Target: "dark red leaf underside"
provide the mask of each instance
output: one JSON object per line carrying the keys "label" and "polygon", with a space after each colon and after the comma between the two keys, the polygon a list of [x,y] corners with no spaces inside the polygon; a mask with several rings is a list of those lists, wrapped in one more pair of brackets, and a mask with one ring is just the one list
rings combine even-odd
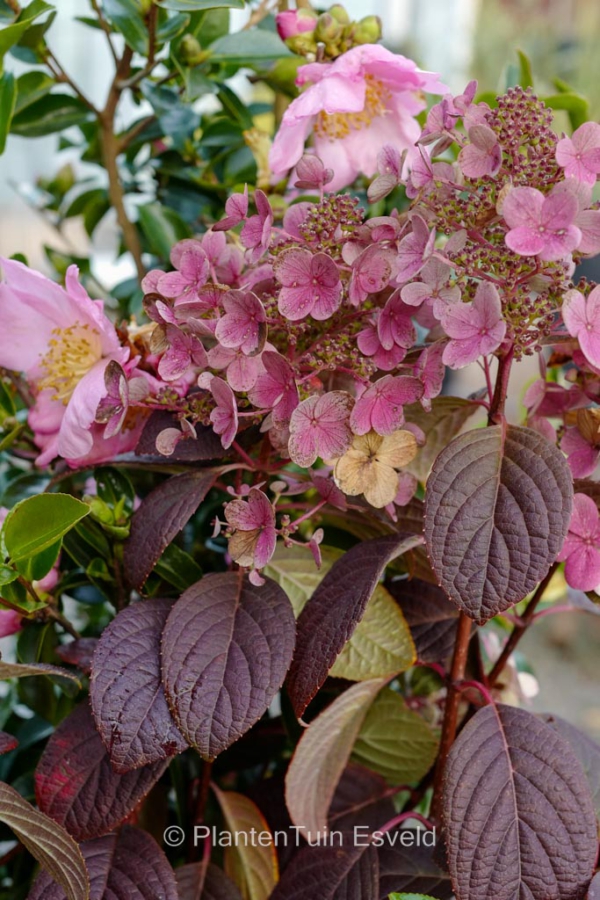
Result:
{"label": "dark red leaf underside", "polygon": [[[196,425],[196,439],[186,439],[179,442],[172,455],[168,457],[168,461],[181,462],[203,462],[222,459],[225,454],[220,440],[211,427]],[[156,440],[160,433],[167,428],[178,428],[179,424],[175,415],[165,411],[155,411],[149,418],[140,437],[135,453],[139,456],[150,456],[165,461],[165,457],[160,456],[156,448]]]}
{"label": "dark red leaf underside", "polygon": [[373,846],[357,846],[353,832],[345,832],[343,836],[343,846],[330,846],[305,847],[297,853],[286,869],[271,896],[270,900],[333,900],[379,900],[379,868],[377,852]]}
{"label": "dark red leaf underside", "polygon": [[424,846],[421,840],[417,840],[417,832],[411,831],[411,841],[405,838],[407,846],[403,846],[398,842],[392,843],[388,841],[379,849],[380,883],[380,900],[387,900],[390,893],[423,894],[439,900],[449,900],[453,894],[449,874],[443,871],[434,860],[435,848]]}
{"label": "dark red leaf underside", "polygon": [[445,662],[453,651],[459,612],[441,588],[419,579],[392,581],[385,585],[400,606],[408,624],[416,646],[418,659],[424,662]]}

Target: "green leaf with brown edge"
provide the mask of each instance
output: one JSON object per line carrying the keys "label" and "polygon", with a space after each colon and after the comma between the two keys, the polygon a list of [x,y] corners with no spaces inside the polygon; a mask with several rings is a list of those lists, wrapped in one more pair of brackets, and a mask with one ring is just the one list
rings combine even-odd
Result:
{"label": "green leaf with brown edge", "polygon": [[421,780],[428,772],[436,758],[439,741],[433,730],[423,718],[409,708],[404,700],[398,693],[386,688],[380,692],[367,713],[352,752],[354,761],[380,774],[392,785],[412,784]]}
{"label": "green leaf with brown edge", "polygon": [[139,590],[142,586],[165,550],[194,514],[213,484],[216,476],[212,470],[198,470],[169,478],[153,490],[144,500],[132,517],[130,535],[124,546],[124,570],[129,584]]}
{"label": "green leaf with brown edge", "polygon": [[328,813],[337,785],[347,764],[355,742],[368,711],[376,696],[386,683],[384,678],[355,684],[332,702],[306,729],[297,746],[286,776],[286,803],[293,822],[308,840],[318,840],[326,834]]}
{"label": "green leaf with brown edge", "polygon": [[17,504],[8,514],[3,525],[2,534],[8,554],[14,563],[38,554],[54,545],[78,522],[88,515],[90,511],[88,505],[67,494],[56,494],[44,493],[26,499]]}
{"label": "green leaf with brown edge", "polygon": [[88,875],[81,850],[73,839],[61,825],[30,805],[15,789],[0,781],[0,820],[13,830],[18,838],[42,867],[63,889],[68,900],[87,900],[90,896]]}
{"label": "green leaf with brown edge", "polygon": [[420,404],[412,404],[405,408],[406,421],[418,426],[425,433],[426,443],[419,450],[413,461],[406,467],[406,471],[412,474],[421,482],[425,482],[438,455],[459,432],[474,413],[482,409],[479,405],[461,398],[443,396],[433,399],[431,411],[425,411]]}
{"label": "green leaf with brown edge", "polygon": [[229,830],[234,835],[248,835],[248,838],[240,838],[233,846],[231,866],[227,866],[227,856],[225,869],[230,876],[237,875],[236,882],[246,900],[268,900],[279,878],[279,867],[274,841],[263,845],[260,841],[252,840],[252,834],[270,833],[269,826],[259,809],[247,796],[231,791],[222,791],[213,786],[214,791]]}

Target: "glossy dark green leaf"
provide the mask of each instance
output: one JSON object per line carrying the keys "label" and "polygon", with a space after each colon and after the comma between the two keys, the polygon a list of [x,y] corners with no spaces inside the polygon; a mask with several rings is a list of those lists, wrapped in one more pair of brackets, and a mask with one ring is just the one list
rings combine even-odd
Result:
{"label": "glossy dark green leaf", "polygon": [[19,113],[13,117],[11,132],[24,137],[39,137],[61,131],[72,126],[82,125],[91,120],[92,114],[81,100],[68,94],[56,93],[44,97],[29,105]]}
{"label": "glossy dark green leaf", "polygon": [[35,555],[19,561],[16,563],[16,567],[20,574],[24,576],[29,582],[38,581],[45,577],[51,570],[55,564],[62,545],[61,539],[56,542]]}
{"label": "glossy dark green leaf", "polygon": [[17,79],[17,94],[15,106],[15,113],[18,113],[38,100],[47,95],[55,84],[55,80],[45,73],[40,71],[31,71],[25,73]]}
{"label": "glossy dark green leaf", "polygon": [[244,0],[161,0],[160,5],[167,9],[185,12],[200,11],[208,10],[218,8],[224,8],[245,9],[245,4]]}
{"label": "glossy dark green leaf", "polygon": [[280,39],[277,34],[263,29],[252,29],[247,31],[226,35],[220,38],[211,45],[210,49],[213,55],[212,60],[222,62],[230,62],[238,64],[277,59],[292,55],[284,43]]}
{"label": "glossy dark green leaf", "polygon": [[148,54],[148,31],[141,12],[140,4],[134,0],[104,0],[102,5],[104,13],[113,26],[123,35],[127,44],[137,52],[144,56]]}
{"label": "glossy dark green leaf", "polygon": [[6,518],[3,528],[3,535],[8,553],[14,562],[20,561],[39,553],[55,544],[78,522],[89,514],[89,507],[72,496],[64,494],[42,494],[25,500],[12,509]]}
{"label": "glossy dark green leaf", "polygon": [[8,50],[20,41],[32,24],[34,20],[47,11],[53,10],[51,6],[41,0],[36,0],[23,10],[22,10],[17,21],[7,27],[0,29],[0,62]]}
{"label": "glossy dark green leaf", "polygon": [[573,131],[589,119],[589,102],[582,96],[574,92],[563,92],[543,98],[546,105],[555,110],[567,111]]}
{"label": "glossy dark green leaf", "polygon": [[178,214],[157,202],[153,202],[138,208],[139,223],[152,251],[165,260],[169,258],[172,246],[180,240],[191,236],[191,231]]}
{"label": "glossy dark green leaf", "polygon": [[14,75],[10,72],[4,72],[0,77],[0,155],[4,152],[7,136],[9,131],[15,105],[17,90]]}

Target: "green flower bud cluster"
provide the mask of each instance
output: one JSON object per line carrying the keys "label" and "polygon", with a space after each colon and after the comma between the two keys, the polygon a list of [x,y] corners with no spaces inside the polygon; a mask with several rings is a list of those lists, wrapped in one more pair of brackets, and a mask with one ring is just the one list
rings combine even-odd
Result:
{"label": "green flower bud cluster", "polygon": [[342,4],[335,4],[326,12],[318,14],[312,9],[303,8],[298,10],[298,17],[302,19],[312,19],[315,23],[314,28],[287,38],[285,42],[292,51],[311,60],[333,60],[354,47],[361,45],[377,43],[382,37],[382,24],[380,18],[373,14],[353,22]]}

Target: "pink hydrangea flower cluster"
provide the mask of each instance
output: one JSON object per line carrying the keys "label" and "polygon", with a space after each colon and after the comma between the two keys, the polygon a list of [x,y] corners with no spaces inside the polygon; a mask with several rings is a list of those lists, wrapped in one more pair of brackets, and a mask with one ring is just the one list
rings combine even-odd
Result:
{"label": "pink hydrangea flower cluster", "polygon": [[[155,439],[156,454],[171,456],[182,442],[198,439],[209,428],[219,437],[224,452],[265,479],[251,487],[239,482],[224,513],[231,558],[257,572],[269,562],[278,537],[291,544],[302,523],[324,505],[375,507],[395,519],[397,506],[409,503],[419,483],[407,468],[426,438],[416,423],[440,393],[446,371],[477,363],[485,374],[488,396],[476,402],[491,404],[490,368],[495,356],[540,353],[543,343],[557,346],[547,365],[568,366],[565,385],[543,376],[525,395],[529,425],[561,443],[577,478],[592,474],[600,455],[596,406],[600,392],[600,288],[574,287],[571,278],[577,260],[600,251],[600,213],[591,197],[600,145],[599,130],[584,126],[562,140],[551,130],[552,113],[529,90],[513,89],[498,99],[496,108],[475,101],[474,82],[458,97],[447,95],[429,111],[423,130],[405,138],[369,122],[361,141],[355,141],[353,118],[349,145],[378,147],[373,165],[352,164],[333,150],[341,136],[328,134],[321,154],[300,155],[312,116],[359,116],[359,109],[329,110],[325,88],[352,75],[369,94],[369,74],[402,91],[434,86],[415,67],[357,47],[323,69],[316,64],[305,74],[314,84],[289,108],[298,121],[284,121],[273,152],[297,167],[283,217],[262,190],[235,194],[227,200],[225,217],[203,236],[179,242],[171,252],[172,271],[153,270],[144,278],[145,309],[152,324],[117,334],[96,301],[90,300],[70,271],[65,291],[7,260],[0,297],[12,307],[0,346],[0,365],[25,371],[36,401],[29,418],[44,464],[58,454],[77,466],[133,449],[146,419],[155,409],[169,410],[172,421]],[[360,172],[374,175],[368,198],[378,202],[402,184],[411,206],[370,217],[354,195],[329,190]],[[280,498],[316,489],[320,499],[300,518],[281,513]],[[25,341],[21,324],[30,315],[40,327],[35,342]],[[317,532],[308,541],[317,561],[320,538]]]}

